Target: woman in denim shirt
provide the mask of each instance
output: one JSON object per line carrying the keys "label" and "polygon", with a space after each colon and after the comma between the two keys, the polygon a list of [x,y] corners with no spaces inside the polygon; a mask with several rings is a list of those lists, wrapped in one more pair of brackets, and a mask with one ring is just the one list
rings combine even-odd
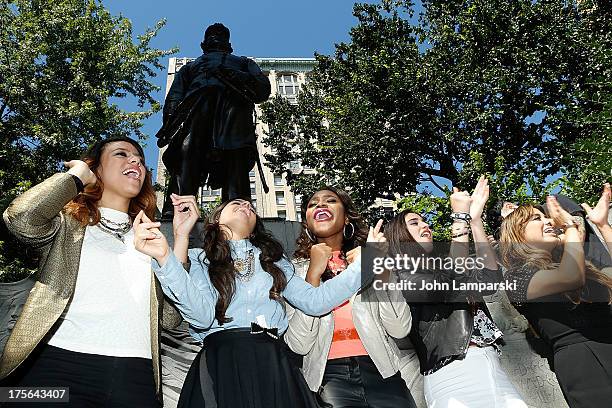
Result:
{"label": "woman in denim shirt", "polygon": [[[180,396],[179,407],[212,406],[234,408],[247,407],[252,408],[316,407],[316,403],[308,390],[301,374],[289,362],[284,344],[279,338],[287,328],[287,318],[284,309],[284,298],[305,312],[314,315],[326,314],[362,287],[359,252],[342,278],[315,288],[296,275],[292,265],[283,254],[283,247],[265,229],[250,202],[238,199],[223,203],[212,212],[205,226],[203,236],[204,248],[187,250],[189,233],[199,216],[194,196],[172,196],[175,207],[173,224],[175,241],[174,250],[170,251],[167,241],[158,229],[160,223],[151,223],[144,215],[137,220],[136,248],[154,257],[153,268],[165,294],[173,301],[190,326],[191,336],[203,342],[203,348],[191,366]],[[372,233],[370,239],[378,240],[382,234]]]}

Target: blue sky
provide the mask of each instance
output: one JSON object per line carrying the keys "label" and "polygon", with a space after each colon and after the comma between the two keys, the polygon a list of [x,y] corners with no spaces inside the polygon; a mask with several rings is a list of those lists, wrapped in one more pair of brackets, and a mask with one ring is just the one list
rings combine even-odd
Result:
{"label": "blue sky", "polygon": [[[315,51],[325,54],[333,54],[334,44],[349,39],[349,29],[358,22],[352,14],[353,0],[327,0],[289,1],[267,0],[262,2],[246,1],[196,1],[192,0],[171,2],[154,0],[107,0],[102,3],[115,15],[122,15],[132,21],[134,35],[143,34],[148,27],[153,27],[156,21],[165,18],[167,23],[150,45],[155,48],[168,49],[177,46],[181,50],[173,56],[197,57],[201,52],[199,45],[206,27],[214,22],[223,22],[231,31],[231,41],[235,54],[256,57],[312,57]],[[150,136],[147,140],[145,149],[147,165],[155,169],[158,153],[154,135],[161,125],[161,112],[145,121],[143,131]],[[165,86],[166,71],[160,71],[152,81],[162,88],[155,96],[156,100],[163,101]],[[118,103],[124,110],[136,110],[135,104],[128,100]],[[167,66],[167,59],[162,63]]]}

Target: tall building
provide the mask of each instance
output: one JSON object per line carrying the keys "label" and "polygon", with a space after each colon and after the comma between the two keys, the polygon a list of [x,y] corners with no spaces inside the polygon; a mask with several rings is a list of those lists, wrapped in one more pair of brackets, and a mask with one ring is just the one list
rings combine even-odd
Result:
{"label": "tall building", "polygon": [[[266,182],[270,189],[269,193],[264,193],[257,166],[250,172],[251,194],[252,201],[260,217],[285,219],[292,221],[301,221],[300,213],[301,197],[290,190],[283,175],[273,173],[266,165],[264,154],[274,154],[271,149],[263,145],[262,138],[267,126],[258,120],[256,127],[258,149],[262,163],[263,171]],[[252,58],[269,78],[272,90],[271,96],[280,95],[286,98],[292,103],[296,103],[300,88],[306,82],[306,74],[314,68],[316,62],[314,58]],[[181,67],[195,58],[170,58],[169,63],[166,90],[167,94],[175,75]],[[201,206],[216,202],[221,197],[221,190],[212,190],[208,188],[201,188],[199,196]],[[165,167],[161,159],[165,147],[159,151],[157,171],[157,182],[163,186],[166,179]],[[314,169],[302,168],[299,162],[290,163],[290,171],[299,172],[314,172]],[[392,200],[377,200],[375,206],[392,207]],[[163,207],[163,193],[159,192],[158,197],[158,209]],[[260,105],[256,105],[257,118],[261,117]]]}

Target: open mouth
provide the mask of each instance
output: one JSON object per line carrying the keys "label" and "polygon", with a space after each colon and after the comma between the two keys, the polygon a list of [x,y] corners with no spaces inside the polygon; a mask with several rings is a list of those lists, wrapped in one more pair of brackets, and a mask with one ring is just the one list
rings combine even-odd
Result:
{"label": "open mouth", "polygon": [[130,178],[138,180],[140,179],[140,173],[137,169],[132,168],[124,170],[122,174]]}
{"label": "open mouth", "polygon": [[546,227],[543,232],[546,234],[547,234],[551,233],[556,235],[557,232],[556,229],[551,226],[547,227]]}
{"label": "open mouth", "polygon": [[332,219],[333,217],[332,213],[329,210],[325,209],[318,209],[314,211],[314,220],[317,221],[327,221]]}
{"label": "open mouth", "polygon": [[249,208],[241,207],[237,209],[236,212],[240,212],[244,213],[247,217],[250,216],[251,213],[254,213],[254,211]]}
{"label": "open mouth", "polygon": [[422,232],[420,236],[422,237],[426,237],[431,238],[432,236],[432,235],[431,231],[427,230],[423,232]]}

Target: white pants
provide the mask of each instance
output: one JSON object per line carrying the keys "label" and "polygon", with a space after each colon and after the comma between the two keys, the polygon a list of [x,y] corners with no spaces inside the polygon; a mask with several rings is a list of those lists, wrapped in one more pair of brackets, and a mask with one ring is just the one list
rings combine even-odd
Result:
{"label": "white pants", "polygon": [[501,367],[497,352],[491,347],[480,348],[476,347],[469,347],[466,357],[462,360],[455,360],[432,374],[424,375],[424,391],[427,404],[429,408],[527,408],[527,404],[522,399]]}

